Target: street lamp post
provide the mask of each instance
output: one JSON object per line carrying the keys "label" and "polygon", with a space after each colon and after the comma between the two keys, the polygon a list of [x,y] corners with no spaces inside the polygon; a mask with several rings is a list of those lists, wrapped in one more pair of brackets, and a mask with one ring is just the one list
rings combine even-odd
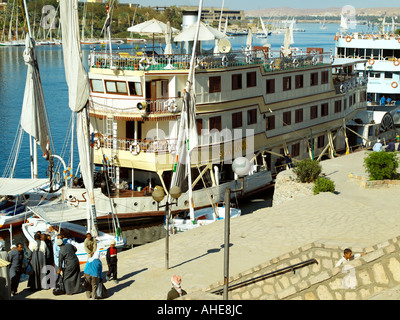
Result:
{"label": "street lamp post", "polygon": [[241,187],[237,189],[233,190],[226,188],[224,200],[225,204],[225,218],[224,255],[224,280],[223,299],[228,300],[229,274],[229,253],[230,231],[230,197],[231,193],[243,192],[244,182],[244,177],[250,170],[250,162],[247,158],[243,157],[239,157],[233,161],[232,165],[232,169],[239,178],[241,182]]}
{"label": "street lamp post", "polygon": [[170,190],[169,195],[177,202],[169,202],[167,197],[167,200],[165,204],[160,206],[159,203],[164,199],[165,195],[163,188],[159,187],[156,187],[152,194],[152,198],[157,202],[157,210],[160,208],[164,207],[165,209],[166,236],[165,240],[165,267],[168,271],[169,267],[169,223],[170,209],[170,205],[175,204],[177,205],[179,203],[177,201],[181,194],[181,189],[177,186],[173,186]]}

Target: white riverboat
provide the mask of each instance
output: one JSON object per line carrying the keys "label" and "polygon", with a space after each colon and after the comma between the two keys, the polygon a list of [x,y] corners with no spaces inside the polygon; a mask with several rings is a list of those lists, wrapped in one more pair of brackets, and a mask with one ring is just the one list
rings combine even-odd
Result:
{"label": "white riverboat", "polygon": [[[193,189],[193,204],[195,211],[223,201],[225,188],[237,189],[242,182],[233,173],[231,163],[236,157],[246,156],[252,163],[251,173],[243,178],[243,191],[235,196],[244,197],[272,186],[277,162],[289,154],[294,161],[308,157],[321,158],[325,156],[334,157],[335,152],[348,149],[346,123],[354,118],[359,111],[366,109],[366,83],[363,75],[353,72],[352,64],[332,62],[332,55],[315,49],[303,54],[291,52],[285,54],[246,46],[245,50],[233,51],[225,41],[216,53],[199,52],[196,56],[196,63],[193,82],[195,107],[195,129],[197,136],[191,156],[192,179],[191,188],[186,185],[181,186],[182,193],[177,205],[171,207],[173,214],[188,209],[190,199],[188,190]],[[176,146],[179,138],[178,126],[184,101],[185,87],[190,68],[191,46],[188,40],[187,52],[167,52],[163,54],[138,56],[133,52],[92,51],[89,55],[90,104],[89,108],[94,161],[99,179],[95,182],[94,201],[98,210],[108,212],[111,205],[120,220],[135,218],[163,216],[165,210],[159,210],[156,202],[151,196],[155,187],[160,186],[168,192],[174,167]],[[85,188],[76,187],[64,190],[64,200],[70,205],[79,207],[88,205]],[[105,176],[114,183],[108,191],[102,179]],[[341,91],[341,86],[346,86],[349,90]],[[166,199],[159,204],[165,204]]]}

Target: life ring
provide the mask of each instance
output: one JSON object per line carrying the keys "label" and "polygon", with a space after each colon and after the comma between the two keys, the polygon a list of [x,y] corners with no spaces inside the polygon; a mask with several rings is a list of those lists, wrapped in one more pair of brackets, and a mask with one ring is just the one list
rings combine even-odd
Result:
{"label": "life ring", "polygon": [[349,36],[346,36],[345,40],[346,38],[346,42],[351,42],[352,38],[352,37],[348,35]]}
{"label": "life ring", "polygon": [[375,60],[371,58],[371,60],[370,58],[368,62],[371,66],[372,65],[375,63]]}
{"label": "life ring", "polygon": [[299,65],[299,63],[297,59],[295,59],[297,58],[293,59],[292,63],[293,63],[294,68],[297,68]]}
{"label": "life ring", "polygon": [[252,62],[252,58],[251,54],[247,54],[246,57],[246,62],[247,64],[251,64]]}
{"label": "life ring", "polygon": [[139,68],[143,70],[148,70],[150,66],[150,60],[149,62],[148,58],[144,57],[139,61]]}
{"label": "life ring", "polygon": [[222,58],[222,65],[223,67],[227,67],[228,65],[228,59],[226,55],[225,54]]}
{"label": "life ring", "polygon": [[99,61],[96,62],[96,67],[99,68],[100,68],[100,64],[101,65]]}
{"label": "life ring", "polygon": [[342,85],[344,84],[340,85],[340,89],[339,87],[340,93],[345,93],[346,91],[346,89],[344,85]]}
{"label": "life ring", "polygon": [[395,59],[393,62],[395,66],[399,66],[400,64],[400,60],[399,59]]}
{"label": "life ring", "polygon": [[315,65],[317,64],[317,59],[314,55],[312,59],[312,64]]}
{"label": "life ring", "polygon": [[93,147],[96,151],[97,150],[101,147],[100,142],[100,140],[96,137],[95,136],[94,141]]}
{"label": "life ring", "polygon": [[397,88],[398,87],[398,83],[394,81],[394,82],[391,83],[392,88]]}
{"label": "life ring", "polygon": [[134,155],[138,155],[139,154],[141,150],[140,145],[136,142],[134,142],[130,144],[129,149],[130,153]]}
{"label": "life ring", "polygon": [[400,44],[400,38],[399,36],[398,41]]}
{"label": "life ring", "polygon": [[173,113],[177,111],[177,105],[174,99],[173,98],[170,102],[169,100],[168,107],[168,111]]}

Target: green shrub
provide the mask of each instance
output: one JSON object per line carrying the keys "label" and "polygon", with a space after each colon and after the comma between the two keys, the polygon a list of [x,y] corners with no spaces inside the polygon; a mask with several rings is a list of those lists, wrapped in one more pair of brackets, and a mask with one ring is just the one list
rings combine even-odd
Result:
{"label": "green shrub", "polygon": [[322,168],[318,160],[312,160],[308,158],[301,161],[297,162],[295,167],[293,171],[297,176],[297,178],[300,182],[305,183],[309,183],[315,181],[318,177],[322,170]]}
{"label": "green shrub", "polygon": [[396,177],[397,169],[399,165],[396,156],[396,152],[385,152],[372,152],[364,158],[364,166],[366,171],[369,175],[371,180],[376,180],[393,179]]}
{"label": "green shrub", "polygon": [[319,177],[315,180],[315,184],[313,188],[314,195],[318,194],[321,192],[332,192],[332,194],[335,190],[335,185],[333,181],[328,179],[324,177]]}

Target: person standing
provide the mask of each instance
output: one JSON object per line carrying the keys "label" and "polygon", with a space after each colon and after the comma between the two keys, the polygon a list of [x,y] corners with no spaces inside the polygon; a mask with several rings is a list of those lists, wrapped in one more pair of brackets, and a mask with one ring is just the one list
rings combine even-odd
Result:
{"label": "person standing", "polygon": [[84,271],[84,276],[86,279],[88,283],[86,287],[86,295],[88,299],[95,299],[96,297],[96,293],[98,285],[98,281],[103,278],[102,277],[102,264],[99,258],[99,252],[97,249],[96,251],[91,258],[89,258],[86,264]]}
{"label": "person standing", "polygon": [[94,253],[97,249],[97,243],[96,239],[92,237],[91,233],[88,232],[85,239],[84,244],[85,251],[86,251],[88,255],[88,259],[92,257]]}
{"label": "person standing", "polygon": [[[10,273],[9,264],[8,266],[0,267],[0,300],[10,300],[11,298],[11,288]],[[5,260],[1,262],[3,262],[5,265],[8,261],[8,257],[7,252],[5,249],[5,241],[0,236],[0,259]]]}
{"label": "person standing", "polygon": [[58,264],[59,268],[57,274],[63,273],[63,277],[65,292],[68,295],[79,293],[81,289],[80,286],[80,266],[79,261],[76,255],[76,249],[73,245],[69,244],[64,244],[62,239],[57,239],[56,242],[58,246],[60,246],[59,256],[59,260]]}
{"label": "person standing", "polygon": [[108,267],[108,271],[106,275],[106,279],[109,281],[112,277],[115,283],[118,283],[117,272],[117,260],[118,262],[117,255],[117,249],[115,246],[116,243],[114,239],[112,239],[110,245],[111,246],[107,249],[106,258],[107,263]]}
{"label": "person standing", "polygon": [[42,280],[46,273],[42,273],[45,269],[46,263],[47,247],[44,241],[41,241],[41,234],[36,233],[34,237],[35,240],[29,243],[29,247],[30,253],[27,259],[32,268],[32,273],[29,277],[28,282],[28,286],[32,290],[38,290],[42,289]]}
{"label": "person standing", "polygon": [[19,286],[20,279],[22,272],[22,267],[24,255],[23,247],[21,243],[17,243],[16,249],[12,250],[8,255],[8,260],[10,263],[9,267],[10,269],[11,291],[12,296],[13,295],[17,294],[18,284]]}
{"label": "person standing", "polygon": [[375,152],[379,152],[383,151],[383,146],[380,139],[379,138],[375,144],[374,143],[373,150]]}

